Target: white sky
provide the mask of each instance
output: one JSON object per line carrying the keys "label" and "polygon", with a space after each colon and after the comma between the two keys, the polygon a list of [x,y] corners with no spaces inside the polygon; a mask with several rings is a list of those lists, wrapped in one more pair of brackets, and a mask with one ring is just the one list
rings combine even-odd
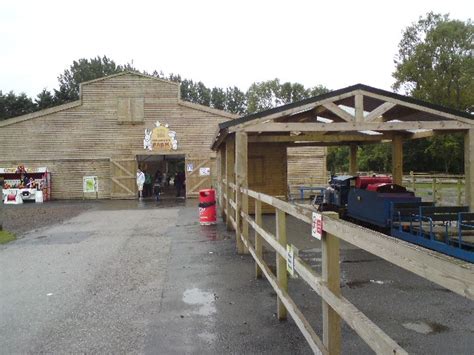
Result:
{"label": "white sky", "polygon": [[278,78],[282,81],[300,82],[307,87],[322,84],[331,89],[338,89],[358,82],[389,90],[392,83],[393,61],[403,29],[429,11],[451,14],[451,18],[465,21],[474,14],[474,1],[447,0],[347,1],[276,1],[216,1],[206,0],[184,1],[175,0],[161,1],[106,1],[0,0],[0,90],[36,96],[43,88],[57,88],[57,76],[70,66],[73,60],[105,55],[120,64],[132,61],[139,70],[161,70],[166,74],[171,72],[196,81],[202,80],[208,87],[237,86],[245,91],[252,82]]}

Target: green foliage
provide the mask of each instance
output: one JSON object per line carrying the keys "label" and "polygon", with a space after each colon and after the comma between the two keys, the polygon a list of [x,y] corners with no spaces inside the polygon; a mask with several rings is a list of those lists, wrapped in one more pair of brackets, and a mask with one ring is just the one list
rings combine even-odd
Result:
{"label": "green foliage", "polygon": [[226,90],[226,110],[232,113],[241,115],[246,112],[247,104],[246,94],[238,88],[234,86],[235,87],[228,87]]}
{"label": "green foliage", "polygon": [[51,92],[45,89],[43,89],[43,91],[38,94],[36,99],[35,100],[36,106],[38,110],[40,110],[55,106],[57,104],[56,101],[55,97],[51,94]]}
{"label": "green foliage", "polygon": [[58,98],[56,102],[62,103],[79,99],[79,87],[81,83],[121,72],[125,70],[135,70],[132,66],[128,64],[125,66],[118,65],[112,60],[105,56],[102,57],[98,56],[96,58],[88,59],[83,58],[76,61],[58,77],[59,85],[59,90],[55,90],[55,93]]}
{"label": "green foliage", "polygon": [[327,155],[327,169],[332,173],[330,174],[335,174],[339,172],[347,172],[349,169],[349,147],[345,146],[340,146],[336,147],[329,147]]}
{"label": "green foliage", "polygon": [[302,85],[298,83],[292,83],[288,82],[281,84],[278,78],[267,81],[253,83],[247,91],[247,113],[252,113],[265,110],[282,105],[302,100],[306,98],[328,92],[328,89],[322,86],[307,89]]}
{"label": "green foliage", "polygon": [[[470,19],[465,22],[457,20],[451,20],[448,15],[435,14],[431,12],[424,18],[420,17],[419,21],[406,28],[399,44],[399,50],[395,60],[396,69],[393,75],[396,80],[392,88],[398,90],[402,89],[409,95],[419,99],[463,111],[474,112],[474,59],[473,54],[474,27]],[[463,140],[461,135],[442,135],[419,141],[411,141],[404,146],[405,162],[404,167],[406,171],[441,171],[455,173],[461,173],[463,169]]]}
{"label": "green foliage", "polygon": [[464,22],[456,20],[450,20],[448,15],[428,13],[426,18],[420,18],[418,22],[407,27],[399,44],[399,52],[395,59],[396,69],[393,75],[396,80],[393,86],[396,90],[402,88],[413,97],[460,110],[472,111],[474,102],[474,58],[472,54],[474,47],[474,27],[471,20]]}
{"label": "green foliage", "polygon": [[0,90],[0,120],[18,116],[30,113],[36,111],[36,105],[26,94],[22,93],[18,95],[14,94],[11,90],[8,94],[4,94]]}
{"label": "green foliage", "polygon": [[225,110],[226,102],[226,95],[225,91],[221,88],[213,88],[211,92],[211,107],[222,110]]}

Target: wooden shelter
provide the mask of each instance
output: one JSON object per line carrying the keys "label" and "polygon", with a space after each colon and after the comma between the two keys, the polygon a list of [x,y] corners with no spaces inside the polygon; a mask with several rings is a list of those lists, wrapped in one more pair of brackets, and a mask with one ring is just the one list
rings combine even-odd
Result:
{"label": "wooden shelter", "polygon": [[[376,354],[408,354],[401,346],[341,294],[340,239],[471,300],[474,300],[474,269],[472,264],[342,220],[333,212],[316,213],[316,209],[286,202],[277,197],[284,194],[283,179],[287,171],[288,147],[324,147],[330,145],[347,145],[351,147],[350,162],[351,174],[357,171],[357,145],[389,141],[392,145],[393,161],[392,173],[395,183],[401,183],[403,166],[403,141],[454,132],[464,132],[465,139],[466,200],[472,212],[474,204],[474,125],[470,115],[389,92],[359,84],[312,98],[220,124],[212,148],[218,152],[220,189],[219,202],[229,230],[235,230],[237,253],[250,253],[255,261],[255,278],[265,277],[275,291],[277,300],[276,315],[281,321],[290,315],[313,351],[318,354],[340,354],[342,350],[342,321],[356,332]],[[296,254],[288,243],[286,223],[287,215],[312,226],[313,232],[308,227],[308,239],[313,233],[321,243],[321,274]],[[322,336],[318,335],[289,292],[288,274],[296,274],[320,296],[322,305]],[[268,223],[263,223],[264,208],[275,214],[275,230],[269,230]],[[264,249],[275,252],[275,270],[267,264],[268,255],[264,256]]]}
{"label": "wooden shelter", "polygon": [[[180,84],[137,73],[125,72],[80,84],[80,100],[30,114],[5,120],[0,122],[0,167],[15,167],[22,164],[28,168],[47,167],[52,175],[52,197],[56,199],[83,198],[83,176],[98,176],[99,198],[136,198],[136,170],[138,165],[155,167],[151,174],[155,172],[157,164],[165,160],[180,160],[186,167],[187,196],[196,196],[199,189],[212,187],[216,177],[215,161],[216,155],[209,147],[217,124],[237,117],[229,113],[180,100]],[[150,146],[144,148],[145,130],[150,134]]]}
{"label": "wooden shelter", "polygon": [[[221,161],[235,153],[237,171],[232,171],[232,164],[221,164],[221,174],[230,181],[273,196],[284,195],[284,185],[273,177],[286,175],[287,158],[286,147],[324,147],[334,145],[350,145],[350,173],[355,174],[357,170],[357,149],[358,145],[385,142],[392,142],[392,171],[394,182],[401,184],[403,172],[403,154],[402,147],[404,141],[459,131],[465,133],[465,155],[466,197],[469,205],[474,208],[474,140],[474,122],[470,114],[450,109],[361,84],[358,84],[308,99],[219,124],[219,130],[214,140],[213,149],[220,152]],[[260,180],[263,184],[257,185]]]}

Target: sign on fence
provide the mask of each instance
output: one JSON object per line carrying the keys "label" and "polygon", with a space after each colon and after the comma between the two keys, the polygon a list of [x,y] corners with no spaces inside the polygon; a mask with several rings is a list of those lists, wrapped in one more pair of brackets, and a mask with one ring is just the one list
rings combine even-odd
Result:
{"label": "sign on fence", "polygon": [[286,257],[287,263],[287,270],[289,274],[293,277],[294,275],[294,252],[293,245],[288,245],[286,246],[287,254],[287,259]]}
{"label": "sign on fence", "polygon": [[317,238],[315,239],[321,240],[322,236],[323,228],[322,215],[319,213],[313,212],[312,215],[312,237]]}

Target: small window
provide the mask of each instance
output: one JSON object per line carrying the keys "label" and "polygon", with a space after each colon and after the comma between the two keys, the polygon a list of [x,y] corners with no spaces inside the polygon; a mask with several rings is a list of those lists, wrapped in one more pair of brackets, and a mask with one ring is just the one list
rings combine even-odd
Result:
{"label": "small window", "polygon": [[144,123],[144,98],[119,98],[117,105],[117,111],[118,123],[123,124],[129,124]]}

